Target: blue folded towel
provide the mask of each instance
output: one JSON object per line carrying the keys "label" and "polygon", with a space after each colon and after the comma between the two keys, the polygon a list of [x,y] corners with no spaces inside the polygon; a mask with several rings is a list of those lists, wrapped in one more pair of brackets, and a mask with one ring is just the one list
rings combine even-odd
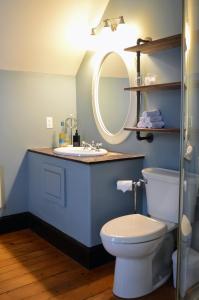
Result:
{"label": "blue folded towel", "polygon": [[145,120],[149,122],[158,122],[163,121],[162,116],[160,115],[158,116],[150,117],[146,117]]}
{"label": "blue folded towel", "polygon": [[163,128],[165,125],[166,124],[162,121],[158,121],[160,122],[147,122],[145,123],[147,128]]}
{"label": "blue folded towel", "polygon": [[164,120],[163,122],[162,116],[160,110],[154,110],[152,111],[144,111],[141,116],[137,125],[138,128],[163,128],[165,125]]}
{"label": "blue folded towel", "polygon": [[146,118],[149,117],[153,117],[153,118],[161,115],[161,114],[160,110],[153,110],[151,111],[144,111],[142,115],[142,117]]}

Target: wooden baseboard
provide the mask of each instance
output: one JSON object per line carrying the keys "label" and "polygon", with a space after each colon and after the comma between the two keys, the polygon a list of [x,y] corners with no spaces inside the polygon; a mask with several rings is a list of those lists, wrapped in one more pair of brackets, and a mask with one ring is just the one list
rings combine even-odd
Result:
{"label": "wooden baseboard", "polygon": [[29,213],[27,212],[23,212],[25,213],[21,213],[7,216],[0,217],[0,234],[2,234],[16,231],[28,228],[29,226]]}
{"label": "wooden baseboard", "polygon": [[0,218],[0,234],[19,230],[29,228],[35,232],[57,248],[77,261],[85,267],[89,269],[99,266],[113,259],[113,257],[106,252],[101,244],[93,247],[88,247],[76,240],[67,235],[53,226],[42,220],[36,216],[28,212],[7,216]]}

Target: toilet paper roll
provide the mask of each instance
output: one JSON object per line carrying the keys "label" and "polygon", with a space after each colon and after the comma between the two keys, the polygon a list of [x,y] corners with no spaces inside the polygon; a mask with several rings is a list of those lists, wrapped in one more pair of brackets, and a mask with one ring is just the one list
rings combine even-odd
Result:
{"label": "toilet paper roll", "polygon": [[121,190],[122,192],[131,191],[132,191],[132,185],[133,181],[131,180],[121,180],[117,181],[117,190]]}

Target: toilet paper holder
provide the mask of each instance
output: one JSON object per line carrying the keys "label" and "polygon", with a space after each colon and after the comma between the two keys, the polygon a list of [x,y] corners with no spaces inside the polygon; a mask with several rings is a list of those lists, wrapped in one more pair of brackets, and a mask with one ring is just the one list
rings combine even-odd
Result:
{"label": "toilet paper holder", "polygon": [[147,184],[147,180],[145,178],[143,179],[139,179],[138,181],[128,180],[118,180],[117,183],[117,189],[122,191],[124,192],[128,191],[132,191],[133,193],[134,212],[135,213],[137,213],[137,188],[142,186],[144,183],[144,185]]}

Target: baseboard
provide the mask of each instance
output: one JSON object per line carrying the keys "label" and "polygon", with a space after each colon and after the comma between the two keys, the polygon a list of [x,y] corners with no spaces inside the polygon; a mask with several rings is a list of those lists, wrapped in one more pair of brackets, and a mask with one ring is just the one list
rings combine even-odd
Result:
{"label": "baseboard", "polygon": [[20,213],[21,214],[12,215],[0,218],[0,234],[19,230],[29,228],[60,250],[71,257],[77,261],[85,267],[89,269],[99,266],[113,259],[113,257],[107,253],[104,249],[102,245],[92,246],[94,247],[88,247],[59,230],[53,226],[42,220],[36,216],[28,212]]}
{"label": "baseboard", "polygon": [[53,226],[42,220],[33,214],[29,214],[30,216],[29,218],[30,222],[29,227],[35,232],[53,245],[60,250],[74,259],[87,268],[93,268],[103,264],[113,259],[113,257],[107,253],[104,249],[102,245],[92,246],[94,247],[88,247],[59,230]]}
{"label": "baseboard", "polygon": [[24,229],[29,228],[29,213],[27,212],[23,212],[25,213],[21,213],[7,216],[0,217],[0,234],[2,234],[16,231]]}

